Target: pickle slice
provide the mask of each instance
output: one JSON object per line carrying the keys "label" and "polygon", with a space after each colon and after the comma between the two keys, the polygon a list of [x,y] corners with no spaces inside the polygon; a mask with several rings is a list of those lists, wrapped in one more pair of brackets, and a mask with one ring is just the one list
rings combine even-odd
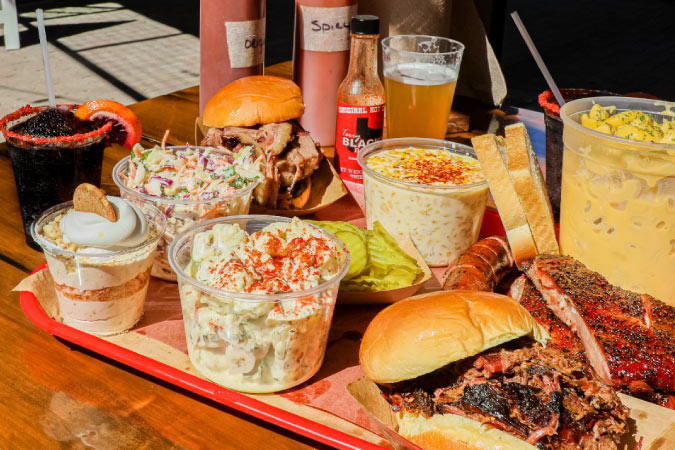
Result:
{"label": "pickle slice", "polygon": [[367,248],[363,239],[358,235],[349,231],[337,231],[335,234],[346,246],[350,254],[350,266],[343,280],[348,280],[360,274],[365,269],[368,264],[368,257]]}
{"label": "pickle slice", "polygon": [[334,234],[341,231],[346,231],[351,232],[359,236],[365,243],[366,237],[366,231],[361,228],[357,226],[347,222],[327,221],[321,221],[307,220],[307,222],[317,226],[326,230]]}
{"label": "pickle slice", "polygon": [[334,234],[343,241],[350,253],[351,261],[348,271],[339,288],[344,291],[377,291],[400,288],[411,285],[422,272],[415,259],[402,250],[395,239],[389,234],[379,222],[375,222],[372,230],[365,230],[350,223],[344,222],[318,221],[307,221]]}
{"label": "pickle slice", "polygon": [[418,266],[414,258],[404,252],[396,242],[384,229],[378,222],[374,222],[373,230],[369,235],[367,242],[370,259],[372,264],[381,268],[390,268],[397,267],[409,270],[416,275],[422,272]]}

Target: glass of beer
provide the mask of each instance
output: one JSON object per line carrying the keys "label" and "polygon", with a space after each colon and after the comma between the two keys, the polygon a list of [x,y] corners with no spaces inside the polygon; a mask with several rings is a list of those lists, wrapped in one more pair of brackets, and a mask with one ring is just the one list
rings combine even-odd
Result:
{"label": "glass of beer", "polygon": [[386,121],[388,138],[405,137],[421,137],[439,139],[444,139],[464,48],[462,43],[447,38],[424,35],[399,35],[382,39],[384,82],[386,97]]}

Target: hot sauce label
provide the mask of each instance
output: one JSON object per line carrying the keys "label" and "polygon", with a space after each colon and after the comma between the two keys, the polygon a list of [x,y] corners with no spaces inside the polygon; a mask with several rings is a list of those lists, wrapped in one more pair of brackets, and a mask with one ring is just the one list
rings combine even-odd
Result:
{"label": "hot sauce label", "polygon": [[336,165],[342,179],[349,181],[362,183],[362,171],[357,161],[357,154],[359,150],[367,145],[382,139],[384,116],[384,105],[362,106],[347,104],[339,101],[338,106],[336,133]]}
{"label": "hot sauce label", "polygon": [[264,63],[265,25],[265,17],[257,20],[230,22],[225,22],[227,45],[231,68],[245,68],[255,66]]}
{"label": "hot sauce label", "polygon": [[300,9],[302,17],[302,35],[301,48],[311,51],[330,52],[345,51],[349,50],[350,40],[350,21],[352,17],[357,14],[357,5],[339,7],[312,7],[301,5]]}

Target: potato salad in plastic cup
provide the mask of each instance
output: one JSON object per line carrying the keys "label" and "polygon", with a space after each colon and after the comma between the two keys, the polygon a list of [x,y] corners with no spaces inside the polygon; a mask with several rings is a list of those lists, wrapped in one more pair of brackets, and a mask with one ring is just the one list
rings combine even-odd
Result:
{"label": "potato salad in plastic cup", "polygon": [[262,393],[283,390],[304,382],[317,372],[323,360],[333,311],[340,282],[349,268],[349,255],[343,243],[332,234],[298,219],[255,215],[215,219],[199,224],[183,233],[173,241],[169,249],[170,264],[177,274],[189,356],[194,366],[203,376],[220,385],[243,392]]}

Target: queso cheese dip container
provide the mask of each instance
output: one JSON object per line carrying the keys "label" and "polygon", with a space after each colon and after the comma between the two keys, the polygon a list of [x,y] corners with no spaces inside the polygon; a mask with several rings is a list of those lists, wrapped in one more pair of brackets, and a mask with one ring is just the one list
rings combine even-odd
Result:
{"label": "queso cheese dip container", "polygon": [[358,155],[358,161],[363,170],[367,225],[370,230],[376,220],[400,242],[409,236],[429,266],[446,266],[478,240],[488,195],[488,185],[480,169],[480,165],[471,147],[443,140],[420,138],[397,138],[379,141],[363,148]]}
{"label": "queso cheese dip container", "polygon": [[631,140],[599,132],[581,125],[581,114],[588,113],[594,104],[616,107],[615,114],[623,111],[634,110],[648,113],[657,123],[675,119],[675,103],[633,98],[611,97],[593,97],[570,102],[563,106],[560,114],[564,124],[563,139],[564,144],[561,194],[560,243],[562,252],[574,257],[615,284],[625,289],[648,294],[675,306],[675,285],[671,282],[675,271],[675,144]]}

